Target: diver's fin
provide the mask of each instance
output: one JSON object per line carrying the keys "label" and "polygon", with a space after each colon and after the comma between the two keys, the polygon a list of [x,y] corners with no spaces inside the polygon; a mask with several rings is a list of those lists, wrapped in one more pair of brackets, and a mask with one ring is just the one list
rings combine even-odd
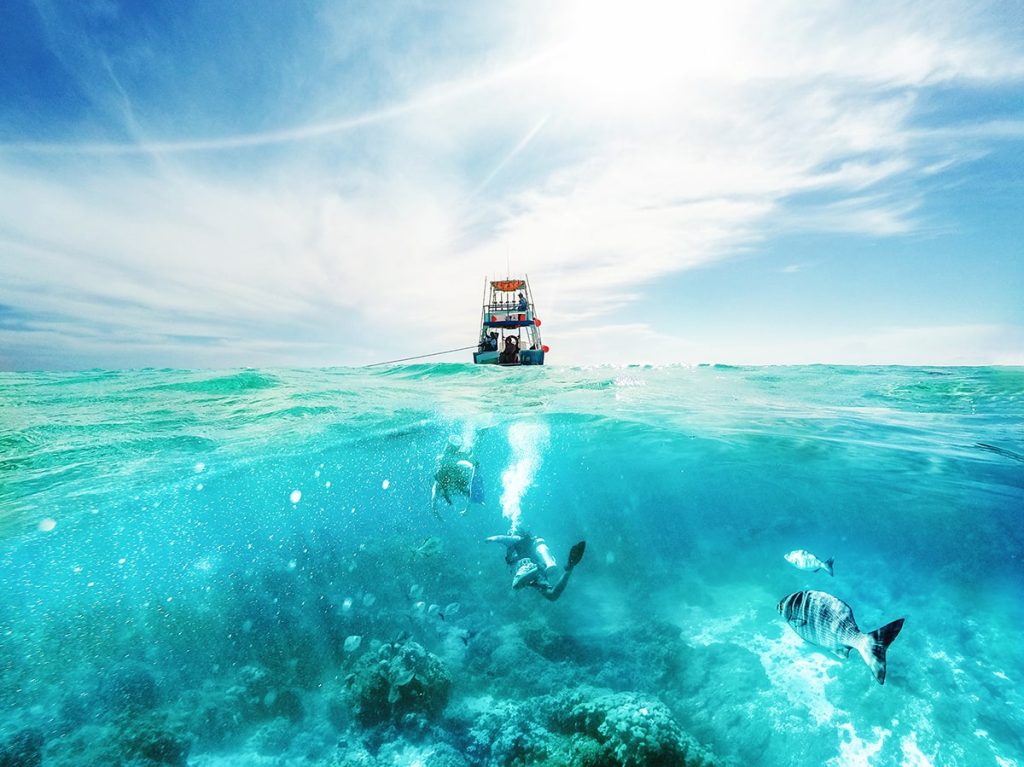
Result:
{"label": "diver's fin", "polygon": [[868,653],[863,655],[879,684],[884,684],[886,673],[886,652],[888,647],[898,635],[906,619],[901,618],[886,625],[867,635]]}
{"label": "diver's fin", "polygon": [[833,568],[834,562],[834,557],[831,557],[822,564],[830,576],[834,576]]}
{"label": "diver's fin", "polygon": [[573,569],[581,560],[584,554],[586,546],[586,541],[580,541],[571,548],[568,557],[566,569],[569,570]]}

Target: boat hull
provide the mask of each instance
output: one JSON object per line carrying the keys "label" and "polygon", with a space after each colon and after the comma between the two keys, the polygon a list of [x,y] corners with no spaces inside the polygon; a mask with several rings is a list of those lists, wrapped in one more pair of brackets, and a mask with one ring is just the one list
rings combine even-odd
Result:
{"label": "boat hull", "polygon": [[512,363],[504,363],[500,362],[500,356],[498,351],[491,351],[475,352],[473,356],[473,360],[475,364],[490,364],[506,366],[520,366],[543,365],[545,353],[541,350],[523,350],[518,353],[519,361]]}

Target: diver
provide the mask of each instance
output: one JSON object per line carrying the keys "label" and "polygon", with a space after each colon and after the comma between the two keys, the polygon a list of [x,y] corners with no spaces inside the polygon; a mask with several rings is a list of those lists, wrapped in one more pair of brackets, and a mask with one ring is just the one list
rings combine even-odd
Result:
{"label": "diver", "polygon": [[572,571],[582,558],[585,551],[586,541],[581,541],[572,546],[569,553],[566,566],[556,578],[558,566],[543,538],[535,537],[522,528],[514,528],[506,535],[489,536],[486,541],[506,545],[505,561],[513,575],[512,587],[517,590],[528,586],[537,589],[547,600],[556,601],[565,589]]}
{"label": "diver", "polygon": [[519,338],[516,336],[507,336],[504,340],[505,344],[505,348],[499,355],[499,363],[504,364],[517,364],[519,361]]}
{"label": "diver", "polygon": [[432,490],[431,506],[434,514],[439,517],[438,502],[440,497],[448,506],[456,507],[456,500],[459,500],[459,513],[464,516],[471,500],[473,480],[476,472],[477,462],[473,459],[470,450],[464,449],[462,437],[455,435],[450,435],[442,455],[438,455],[434,477],[435,481]]}

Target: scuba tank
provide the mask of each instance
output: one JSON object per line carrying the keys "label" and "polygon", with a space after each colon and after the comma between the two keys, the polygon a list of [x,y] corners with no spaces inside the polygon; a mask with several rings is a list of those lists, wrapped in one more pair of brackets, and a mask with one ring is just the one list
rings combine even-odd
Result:
{"label": "scuba tank", "polygon": [[557,569],[557,564],[543,538],[536,538],[534,541],[534,551],[536,555],[536,559],[543,569],[546,575],[550,575],[553,570]]}

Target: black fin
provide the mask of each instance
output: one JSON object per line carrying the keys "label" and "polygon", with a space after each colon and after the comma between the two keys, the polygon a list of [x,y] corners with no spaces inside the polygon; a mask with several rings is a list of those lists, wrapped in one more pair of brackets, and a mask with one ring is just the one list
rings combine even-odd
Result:
{"label": "black fin", "polygon": [[834,562],[834,557],[831,557],[823,563],[825,568],[830,576],[834,576],[833,568]]}
{"label": "black fin", "polygon": [[572,569],[580,562],[584,554],[586,545],[586,541],[580,541],[571,548],[568,557],[567,569]]}
{"label": "black fin", "polygon": [[888,647],[895,639],[902,629],[905,619],[901,618],[886,625],[870,633],[871,643],[870,650],[873,660],[872,669],[879,684],[884,684],[886,673],[886,652]]}

